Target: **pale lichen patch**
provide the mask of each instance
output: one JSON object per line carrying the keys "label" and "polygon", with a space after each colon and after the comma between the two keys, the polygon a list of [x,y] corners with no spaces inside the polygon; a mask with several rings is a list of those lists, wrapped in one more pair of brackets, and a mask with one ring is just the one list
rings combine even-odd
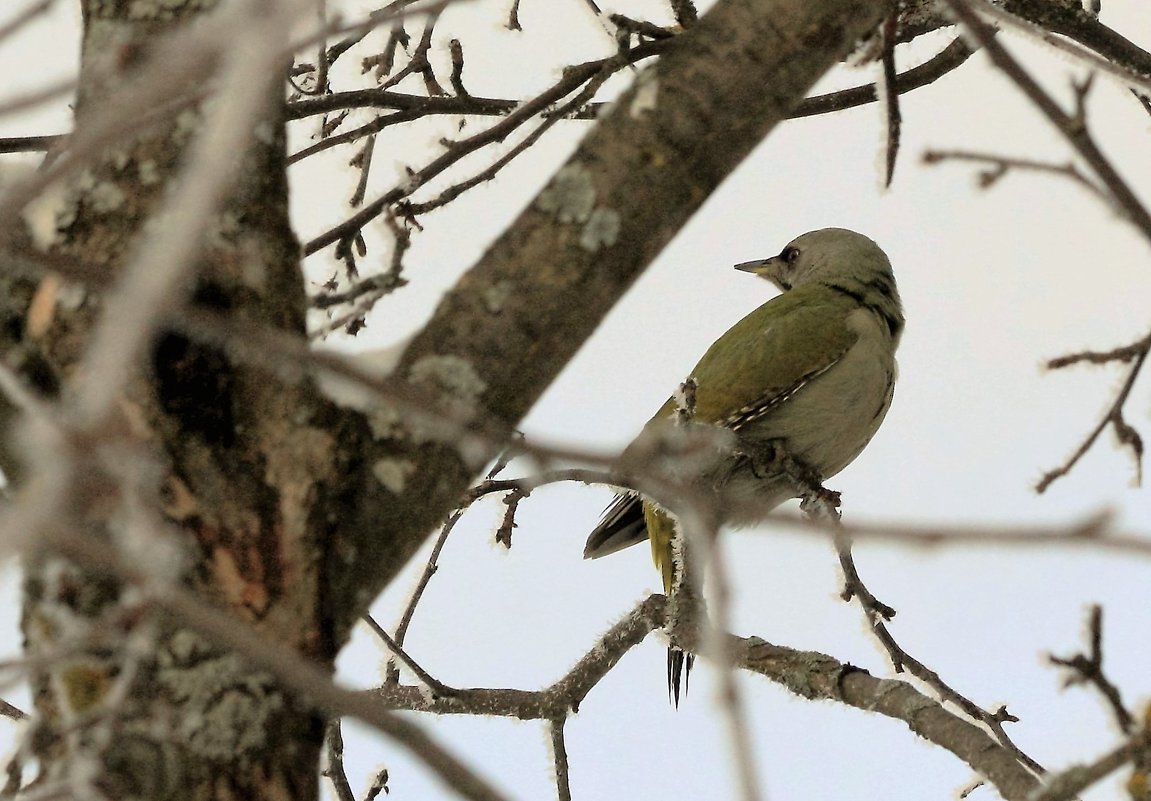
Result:
{"label": "pale lichen patch", "polygon": [[424,386],[432,389],[451,405],[472,408],[488,387],[471,362],[457,355],[447,354],[425,356],[413,364],[409,371],[409,380],[414,384]]}
{"label": "pale lichen patch", "polygon": [[106,214],[115,211],[121,207],[127,199],[126,193],[114,183],[104,181],[95,184],[87,194],[88,201],[93,211],[99,214]]}
{"label": "pale lichen patch", "polygon": [[[409,370],[408,377],[411,383],[432,393],[439,409],[459,421],[464,422],[473,418],[487,385],[471,362],[458,355],[428,355],[415,362]],[[407,426],[416,443],[441,436],[433,424],[418,424],[414,421]]]}
{"label": "pale lichen patch", "polygon": [[219,653],[213,646],[198,635],[185,630],[175,634],[159,655],[156,678],[180,705],[181,714],[177,723],[183,744],[205,758],[234,760],[258,752],[266,745],[269,734],[274,730],[273,719],[284,707],[283,696],[276,690],[271,676],[253,670],[235,655]]}
{"label": "pale lichen patch", "polygon": [[581,164],[573,163],[563,167],[539,195],[536,204],[541,210],[553,214],[560,223],[586,222],[591,214],[596,202],[596,194],[590,171]]}
{"label": "pale lichen patch", "polygon": [[393,405],[381,402],[378,407],[371,410],[367,417],[367,421],[371,430],[373,437],[378,440],[398,438],[403,434],[402,415]]}
{"label": "pale lichen patch", "polygon": [[621,219],[619,213],[612,209],[601,207],[594,210],[581,232],[579,243],[584,250],[594,253],[605,247],[613,246],[618,238],[621,226]]}
{"label": "pale lichen patch", "polygon": [[82,194],[90,192],[97,185],[97,179],[91,170],[85,169],[78,173],[74,181],[74,189]]}
{"label": "pale lichen patch", "polygon": [[382,485],[392,493],[398,495],[403,493],[408,477],[415,471],[415,466],[411,461],[387,458],[383,458],[375,462],[372,467],[373,474]]}
{"label": "pale lichen patch", "polygon": [[583,224],[578,243],[582,249],[594,253],[605,247],[613,245],[617,241],[621,226],[621,220],[618,210],[596,205],[597,196],[590,171],[581,164],[571,163],[562,168],[538,197],[536,204],[543,211],[552,213],[559,223],[576,223]]}
{"label": "pale lichen patch", "polygon": [[137,163],[137,170],[140,182],[145,186],[152,186],[158,184],[162,180],[157,163],[152,159],[144,159]]}
{"label": "pale lichen patch", "polygon": [[456,443],[457,451],[462,461],[472,470],[477,470],[492,459],[495,455],[489,442],[479,437],[464,437]]}
{"label": "pale lichen patch", "polygon": [[60,308],[70,312],[73,312],[79,309],[87,299],[88,295],[87,287],[81,284],[65,282],[62,285],[57,295],[57,302]]}
{"label": "pale lichen patch", "polygon": [[76,192],[69,188],[62,191],[60,203],[55,208],[55,219],[52,239],[55,240],[61,232],[68,230],[77,219],[79,211],[79,197]]}
{"label": "pale lichen patch", "polygon": [[[40,190],[39,194],[25,205],[22,212],[25,226],[32,238],[32,242],[41,250],[47,250],[55,243],[56,233],[56,216],[68,201],[68,194],[66,186],[62,181],[57,181]],[[36,181],[36,171],[30,168],[21,166],[0,168],[0,203],[8,200],[4,197],[11,190],[17,190],[24,181]]]}
{"label": "pale lichen patch", "polygon": [[276,128],[269,121],[262,121],[255,126],[253,133],[254,138],[259,142],[266,145],[273,145],[276,141]]}
{"label": "pale lichen patch", "polygon": [[481,297],[488,312],[494,315],[501,313],[505,302],[512,292],[513,287],[510,281],[500,281],[486,288],[482,293]]}
{"label": "pale lichen patch", "polygon": [[24,207],[22,216],[35,245],[42,250],[47,250],[57,243],[60,226],[71,223],[75,219],[76,207],[75,198],[63,181],[57,181],[41,191],[39,195]]}
{"label": "pale lichen patch", "polygon": [[[239,258],[240,278],[244,285],[252,289],[261,295],[266,293],[268,282],[268,273],[266,261],[262,258],[261,244],[250,239],[242,239],[234,248]],[[230,224],[229,220],[222,220],[219,230],[226,231]],[[224,232],[225,237],[230,235]]]}
{"label": "pale lichen patch", "polygon": [[109,159],[113,167],[118,171],[122,171],[126,169],[130,162],[131,158],[129,153],[123,149],[118,148],[111,151]]}
{"label": "pale lichen patch", "polygon": [[243,230],[243,225],[241,220],[235,212],[229,211],[222,211],[217,218],[217,227],[220,234],[226,237],[235,237],[241,234]]}
{"label": "pale lichen patch", "polygon": [[197,131],[201,123],[201,115],[197,110],[191,109],[186,109],[177,114],[175,128],[173,132],[173,139],[178,142],[186,139]]}
{"label": "pale lichen patch", "polygon": [[658,81],[654,69],[650,68],[643,71],[638,78],[635,91],[628,109],[630,117],[637,119],[656,109],[658,94]]}

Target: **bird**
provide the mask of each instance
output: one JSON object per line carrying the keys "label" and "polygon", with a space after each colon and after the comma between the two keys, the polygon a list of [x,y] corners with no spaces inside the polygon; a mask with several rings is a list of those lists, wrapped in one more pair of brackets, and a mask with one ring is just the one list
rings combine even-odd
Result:
{"label": "bird", "polygon": [[[713,493],[723,522],[737,526],[755,524],[765,512],[802,493],[808,485],[773,460],[782,454],[811,473],[816,483],[832,477],[853,461],[877,432],[891,404],[897,372],[895,354],[906,321],[890,262],[883,250],[869,237],[844,228],[824,228],[796,236],[776,256],[734,265],[736,269],[770,281],[781,293],[753,310],[716,340],[689,373],[694,386],[694,405],[688,410],[692,424],[714,426],[734,442],[690,480],[701,489]],[[676,579],[677,567],[672,548],[676,522],[667,510],[631,490],[617,495],[587,539],[584,558],[599,558],[650,538],[653,560],[669,595]],[[682,399],[673,394],[620,457],[621,465],[650,448],[652,433],[671,425],[683,411]],[[681,678],[690,675],[692,658],[673,645],[668,652],[668,693],[679,703]]]}

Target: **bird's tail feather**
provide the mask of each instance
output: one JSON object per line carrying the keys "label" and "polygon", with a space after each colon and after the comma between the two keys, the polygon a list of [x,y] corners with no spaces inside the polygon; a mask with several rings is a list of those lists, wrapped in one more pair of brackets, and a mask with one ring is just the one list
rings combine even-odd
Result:
{"label": "bird's tail feather", "polygon": [[[675,524],[667,513],[644,501],[636,493],[620,494],[606,509],[600,522],[589,536],[584,553],[585,558],[599,558],[648,539],[653,528],[656,535],[651,536],[654,561],[662,576],[665,592],[670,596],[675,573],[675,565],[672,553],[672,539]],[[675,646],[669,646],[667,658],[667,676],[669,699],[678,707],[680,698],[687,693],[694,656]]]}
{"label": "bird's tail feather", "polygon": [[667,662],[667,672],[669,696],[674,705],[678,708],[681,695],[686,696],[689,687],[690,673],[694,663],[694,656],[673,645],[668,647]]}

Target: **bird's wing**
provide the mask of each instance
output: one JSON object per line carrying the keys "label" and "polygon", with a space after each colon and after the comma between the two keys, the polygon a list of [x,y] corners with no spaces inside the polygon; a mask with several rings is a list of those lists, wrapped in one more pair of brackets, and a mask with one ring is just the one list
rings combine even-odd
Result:
{"label": "bird's wing", "polygon": [[[860,306],[854,299],[824,286],[808,285],[793,289],[754,310],[721,336],[702,357],[692,373],[697,382],[695,420],[727,426],[736,429],[764,415],[785,402],[812,380],[833,367],[857,341],[859,335],[848,326],[848,315]],[[665,420],[675,411],[676,403],[672,398],[651,421]]]}

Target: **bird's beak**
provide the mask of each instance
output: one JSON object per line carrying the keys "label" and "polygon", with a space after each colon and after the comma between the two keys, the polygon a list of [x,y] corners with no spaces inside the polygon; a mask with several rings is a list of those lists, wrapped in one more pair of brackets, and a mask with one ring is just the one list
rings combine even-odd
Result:
{"label": "bird's beak", "polygon": [[735,265],[735,269],[756,275],[769,281],[782,291],[787,291],[791,287],[783,280],[783,261],[777,256],[769,258],[746,262]]}

